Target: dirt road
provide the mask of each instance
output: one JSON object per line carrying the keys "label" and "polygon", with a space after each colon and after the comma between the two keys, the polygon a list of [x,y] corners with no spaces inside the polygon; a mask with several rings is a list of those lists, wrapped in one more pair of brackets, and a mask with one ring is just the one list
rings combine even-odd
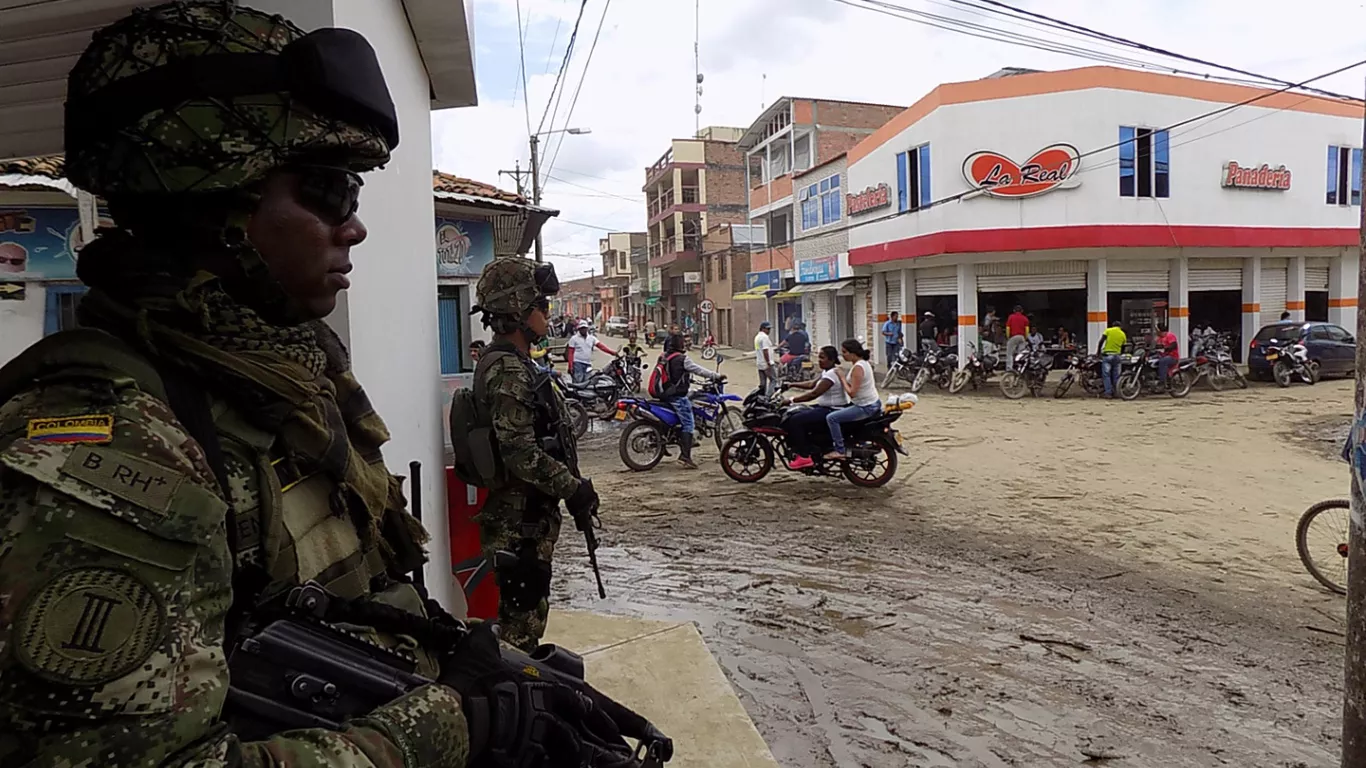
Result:
{"label": "dirt road", "polygon": [[[1148,397],[1134,404],[1086,399],[1007,401],[996,396],[958,397],[929,393],[900,424],[910,453],[890,486],[875,491],[778,472],[754,486],[737,485],[721,474],[709,443],[698,473],[665,466],[645,475],[623,471],[610,430],[590,439],[584,459],[604,498],[606,533],[601,557],[610,600],[592,600],[581,542],[566,534],[557,568],[556,597],[577,607],[697,622],[775,754],[784,766],[1154,766],[1336,766],[1342,646],[1342,600],[1317,587],[1299,564],[1292,539],[1298,514],[1313,501],[1347,494],[1347,474],[1320,439],[1351,410],[1351,382],[1324,382],[1317,386],[1218,393],[1198,391],[1184,401]],[[723,368],[743,384],[752,380],[752,361],[730,361]]]}

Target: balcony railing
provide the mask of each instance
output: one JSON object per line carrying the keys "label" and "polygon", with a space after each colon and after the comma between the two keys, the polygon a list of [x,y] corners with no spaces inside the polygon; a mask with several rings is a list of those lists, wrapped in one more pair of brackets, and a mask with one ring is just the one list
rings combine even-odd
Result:
{"label": "balcony railing", "polygon": [[649,252],[651,260],[670,253],[699,250],[701,239],[699,235],[672,235],[651,244]]}
{"label": "balcony railing", "polygon": [[653,219],[668,209],[672,207],[679,201],[684,204],[695,204],[700,202],[700,188],[696,185],[678,187],[681,191],[675,196],[675,188],[671,187],[649,200],[647,207],[649,219]]}

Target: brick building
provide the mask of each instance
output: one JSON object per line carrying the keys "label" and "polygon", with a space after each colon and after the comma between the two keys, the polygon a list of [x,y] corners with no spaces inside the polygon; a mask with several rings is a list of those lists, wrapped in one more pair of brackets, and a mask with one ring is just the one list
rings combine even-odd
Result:
{"label": "brick building", "polygon": [[696,319],[702,280],[701,256],[704,234],[721,224],[744,223],[747,214],[745,168],[737,141],[744,130],[737,128],[711,127],[700,130],[694,139],[673,139],[670,147],[645,173],[644,191],[647,209],[647,272],[642,276],[643,298],[635,307],[643,313],[634,317],[639,324],[649,317],[662,324],[680,322],[685,313]]}
{"label": "brick building", "polygon": [[601,274],[604,278],[604,285],[599,292],[605,316],[630,316],[631,296],[644,282],[633,281],[633,255],[644,253],[646,246],[646,234],[642,232],[614,232],[599,241],[602,264]]}
{"label": "brick building", "polygon": [[765,315],[783,329],[788,319],[802,317],[801,295],[785,291],[795,283],[792,242],[798,228],[796,223],[801,201],[794,196],[794,177],[826,163],[845,153],[901,112],[905,107],[783,96],[766,109],[742,136],[737,144],[744,155],[749,223],[763,225],[767,237],[763,247],[754,249],[744,291],[736,296],[763,306]]}
{"label": "brick building", "polygon": [[551,317],[562,315],[575,319],[588,318],[602,329],[606,318],[601,316],[603,307],[601,293],[607,281],[601,274],[562,282],[560,292],[551,300]]}

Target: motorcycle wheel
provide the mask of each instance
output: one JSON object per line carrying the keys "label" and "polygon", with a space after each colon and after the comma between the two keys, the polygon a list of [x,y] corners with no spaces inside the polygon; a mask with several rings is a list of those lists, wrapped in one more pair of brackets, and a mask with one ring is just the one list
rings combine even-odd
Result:
{"label": "motorcycle wheel", "polygon": [[1174,398],[1182,398],[1188,395],[1193,386],[1194,380],[1194,374],[1189,372],[1177,371],[1170,378],[1171,382],[1167,393]]}
{"label": "motorcycle wheel", "polygon": [[1211,388],[1215,391],[1222,391],[1233,382],[1227,375],[1225,369],[1221,366],[1216,366],[1208,372],[1207,376]]}
{"label": "motorcycle wheel", "polygon": [[715,358],[717,354],[716,348],[713,346],[707,346],[702,349],[701,354],[702,359],[711,360]]}
{"label": "motorcycle wheel", "polygon": [[741,428],[741,422],[734,412],[723,403],[719,407],[712,430],[714,439],[718,449],[723,449],[725,442],[730,436]]}
{"label": "motorcycle wheel", "polygon": [[589,422],[589,417],[588,413],[581,403],[574,401],[566,402],[567,416],[570,422],[575,440],[581,440],[588,430]]}
{"label": "motorcycle wheel", "polygon": [[889,367],[882,380],[881,387],[884,389],[889,389],[900,373],[900,364],[894,364]]}
{"label": "motorcycle wheel", "polygon": [[619,455],[625,465],[636,472],[649,471],[659,464],[664,455],[665,445],[664,436],[654,422],[636,421],[624,430],[619,441]]}
{"label": "motorcycle wheel", "polygon": [[1142,390],[1142,385],[1139,376],[1136,371],[1122,374],[1117,383],[1117,392],[1120,398],[1127,401],[1131,401],[1137,399]]}
{"label": "motorcycle wheel", "polygon": [[1291,379],[1293,372],[1292,367],[1288,364],[1282,361],[1277,361],[1273,369],[1273,377],[1277,385],[1283,388],[1288,388],[1291,383]]}
{"label": "motorcycle wheel", "polygon": [[966,369],[959,369],[954,372],[949,383],[948,391],[952,394],[957,394],[963,391],[972,378],[971,372]]}
{"label": "motorcycle wheel", "polygon": [[[1347,537],[1343,534],[1349,526],[1350,502],[1344,498],[1318,502],[1305,511],[1298,522],[1296,532],[1296,548],[1303,565],[1313,578],[1336,594],[1346,594],[1347,568]],[[1323,543],[1334,545],[1331,550],[1333,554],[1321,569],[1310,550],[1310,530],[1317,517],[1335,509],[1338,514],[1325,516],[1325,521],[1332,520],[1329,524],[1316,528],[1315,539]],[[1323,567],[1333,571],[1333,575],[1325,574]],[[1320,553],[1326,548],[1318,546]]]}
{"label": "motorcycle wheel", "polygon": [[930,371],[926,368],[920,368],[917,372],[911,384],[910,389],[912,393],[918,393],[928,381],[930,378]]}
{"label": "motorcycle wheel", "polygon": [[1017,372],[1013,371],[1009,371],[1003,377],[1000,383],[1000,387],[1003,394],[1009,399],[1015,400],[1023,398],[1028,393],[1029,388],[1024,376]]}
{"label": "motorcycle wheel", "polygon": [[1074,380],[1074,375],[1066,372],[1057,385],[1053,394],[1054,398],[1061,398],[1065,396]]}
{"label": "motorcycle wheel", "polygon": [[850,448],[851,452],[860,449],[871,449],[875,452],[871,458],[863,459],[852,457],[842,463],[842,473],[854,485],[867,488],[876,488],[887,484],[894,476],[897,465],[897,455],[895,447],[886,439],[864,443]]}
{"label": "motorcycle wheel", "polygon": [[1228,366],[1228,376],[1236,385],[1240,389],[1247,389],[1248,385],[1248,380],[1236,366]]}
{"label": "motorcycle wheel", "polygon": [[1305,366],[1305,370],[1301,375],[1301,379],[1307,384],[1312,385],[1316,383],[1320,380],[1320,373],[1321,369],[1319,363],[1315,361],[1312,361]]}
{"label": "motorcycle wheel", "polygon": [[751,483],[759,481],[772,470],[775,458],[772,445],[766,437],[750,431],[741,431],[732,435],[723,445],[721,449],[720,463],[725,474],[733,480],[743,483]]}

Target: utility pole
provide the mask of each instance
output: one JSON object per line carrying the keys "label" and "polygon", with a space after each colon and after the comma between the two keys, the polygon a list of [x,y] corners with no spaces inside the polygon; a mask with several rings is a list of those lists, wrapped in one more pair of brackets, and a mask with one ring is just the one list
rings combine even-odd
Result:
{"label": "utility pole", "polygon": [[518,195],[525,197],[524,185],[523,178],[529,174],[529,171],[525,171],[520,168],[520,160],[516,160],[515,170],[498,170],[499,177],[506,175],[514,179],[516,186]]}
{"label": "utility pole", "polygon": [[[539,207],[541,200],[539,176],[539,137],[534,133],[529,136],[530,158],[530,168],[533,204]],[[538,230],[535,242],[535,258],[538,263],[543,261],[542,231]]]}
{"label": "utility pole", "polygon": [[[1362,449],[1354,444],[1350,453],[1351,491],[1351,507],[1348,540],[1348,582],[1343,715],[1342,720],[1342,768],[1366,768],[1366,526],[1362,524],[1366,513],[1366,499],[1358,470],[1357,451]],[[1366,418],[1366,314],[1356,301],[1357,308],[1356,329],[1356,369],[1354,422],[1348,439],[1350,444],[1359,439],[1360,428]],[[1358,300],[1366,286],[1366,226],[1366,204],[1361,209],[1361,231],[1358,276]],[[1366,147],[1366,119],[1363,123],[1363,142]]]}

